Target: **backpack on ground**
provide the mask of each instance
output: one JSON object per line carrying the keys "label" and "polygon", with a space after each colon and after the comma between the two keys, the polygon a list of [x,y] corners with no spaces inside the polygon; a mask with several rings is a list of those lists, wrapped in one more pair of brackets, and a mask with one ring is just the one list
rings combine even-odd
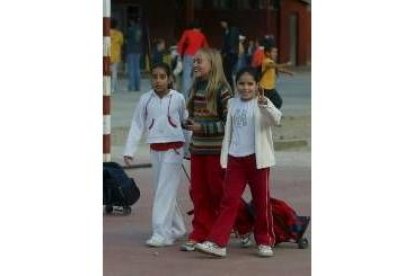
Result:
{"label": "backpack on ground", "polygon": [[129,177],[125,172],[123,168],[117,163],[113,162],[103,162],[103,205],[105,205],[105,213],[112,213],[114,209],[113,206],[122,207],[123,214],[127,214],[131,213],[131,207],[140,197],[140,191],[135,183],[134,179]]}
{"label": "backpack on ground", "polygon": [[[270,202],[273,221],[273,231],[275,235],[275,245],[284,242],[295,242],[301,250],[308,247],[308,240],[304,235],[310,221],[310,216],[300,216],[284,201],[274,198],[270,198]],[[241,199],[240,205],[234,227],[235,235],[242,236],[246,236],[253,232],[255,213],[252,202],[248,203]]]}

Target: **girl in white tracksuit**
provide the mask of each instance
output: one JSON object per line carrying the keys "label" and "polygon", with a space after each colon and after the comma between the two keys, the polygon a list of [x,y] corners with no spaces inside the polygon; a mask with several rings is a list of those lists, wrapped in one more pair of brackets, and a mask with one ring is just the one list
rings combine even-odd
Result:
{"label": "girl in white tracksuit", "polygon": [[146,241],[147,246],[158,247],[172,245],[174,241],[185,234],[185,227],[182,215],[177,205],[176,196],[180,181],[181,169],[184,154],[185,134],[181,125],[187,118],[185,100],[182,94],[171,89],[171,72],[169,66],[164,63],[153,65],[151,72],[152,90],[142,95],[135,109],[124,153],[124,160],[127,166],[131,165],[132,158],[136,150],[138,141],[146,134],[151,151],[151,160],[154,176],[154,199],[152,213],[152,237]]}

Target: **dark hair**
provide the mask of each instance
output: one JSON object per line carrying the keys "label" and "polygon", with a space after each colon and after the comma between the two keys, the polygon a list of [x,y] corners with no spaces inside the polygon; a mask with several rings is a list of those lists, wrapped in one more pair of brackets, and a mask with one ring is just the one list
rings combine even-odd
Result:
{"label": "dark hair", "polygon": [[195,28],[200,29],[201,27],[201,26],[198,20],[195,20],[191,22],[188,27],[190,28],[188,29],[192,29]]}
{"label": "dark hair", "polygon": [[162,63],[157,63],[153,64],[151,68],[151,73],[154,69],[159,68],[163,69],[166,73],[169,80],[168,84],[168,88],[171,89],[173,88],[173,82],[171,81],[172,79],[172,75],[170,67],[167,63],[161,62]]}
{"label": "dark hair", "polygon": [[234,25],[232,20],[231,19],[227,17],[224,17],[220,19],[220,22],[226,22],[228,26],[228,27],[232,27]]}
{"label": "dark hair", "polygon": [[118,21],[114,18],[112,18],[111,21],[111,28],[116,28],[118,25]]}
{"label": "dark hair", "polygon": [[237,83],[239,79],[242,75],[246,73],[251,75],[254,78],[255,82],[259,82],[260,81],[260,77],[258,73],[257,69],[249,66],[250,67],[245,67],[239,70],[236,75],[236,83]]}
{"label": "dark hair", "polygon": [[277,47],[273,45],[268,45],[264,47],[264,52],[266,53],[270,53],[273,48],[277,49]]}

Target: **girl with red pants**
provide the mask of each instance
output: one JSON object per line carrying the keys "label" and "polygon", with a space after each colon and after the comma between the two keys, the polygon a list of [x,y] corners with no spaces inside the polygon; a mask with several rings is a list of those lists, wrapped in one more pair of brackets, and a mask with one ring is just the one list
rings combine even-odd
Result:
{"label": "girl with red pants", "polygon": [[192,222],[193,230],[190,234],[187,241],[181,246],[181,250],[186,251],[193,251],[196,243],[205,241],[208,234],[218,214],[223,188],[223,180],[224,172],[220,165],[220,158],[221,146],[224,135],[225,120],[227,115],[227,101],[232,95],[230,87],[226,80],[222,67],[222,63],[220,53],[213,49],[203,48],[197,51],[194,57],[193,66],[194,79],[188,104],[189,118],[185,126],[186,129],[192,131],[192,140],[190,145],[191,159],[191,179],[190,196],[192,200],[194,208],[194,216]]}
{"label": "girl with red pants", "polygon": [[243,191],[248,183],[252,194],[254,208],[256,213],[254,229],[254,235],[257,246],[257,254],[262,257],[273,257],[272,247],[275,241],[273,230],[270,202],[269,183],[270,167],[275,165],[274,150],[272,136],[272,128],[280,123],[281,113],[264,94],[264,90],[258,87],[258,78],[254,68],[244,68],[239,71],[236,77],[236,85],[238,94],[234,99],[230,99],[228,105],[228,112],[220,161],[223,168],[227,168],[226,172],[223,197],[220,207],[220,213],[204,242],[196,244],[195,249],[200,252],[220,257],[226,257],[226,247],[235,221]]}

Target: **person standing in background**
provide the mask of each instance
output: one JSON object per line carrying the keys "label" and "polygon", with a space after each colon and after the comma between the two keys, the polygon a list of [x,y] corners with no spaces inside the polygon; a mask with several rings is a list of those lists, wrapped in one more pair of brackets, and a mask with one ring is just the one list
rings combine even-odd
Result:
{"label": "person standing in background", "polygon": [[143,35],[142,28],[140,21],[140,17],[136,19],[131,19],[129,22],[129,27],[128,27],[126,44],[127,48],[127,59],[128,81],[128,91],[140,91],[141,76],[140,69],[140,60],[142,53],[142,39]]}
{"label": "person standing in background", "polygon": [[192,78],[193,58],[197,51],[202,48],[208,47],[208,43],[206,37],[202,32],[199,23],[195,21],[196,22],[191,23],[188,29],[184,31],[178,43],[178,53],[183,57],[182,61],[183,63],[182,86],[181,92],[182,92],[187,100],[189,96],[189,90],[191,86],[192,82]]}
{"label": "person standing in background", "polygon": [[153,50],[152,49],[151,64],[156,64],[164,62],[164,57],[166,45],[164,39],[160,38],[160,39],[155,40],[155,46]]}
{"label": "person standing in background", "polygon": [[228,19],[222,19],[220,22],[221,27],[224,29],[224,42],[221,53],[223,58],[223,66],[224,72],[226,76],[227,81],[233,89],[234,86],[233,77],[233,72],[235,68],[236,64],[238,60],[239,46],[239,37],[240,33],[237,27],[233,26]]}
{"label": "person standing in background", "polygon": [[121,52],[122,46],[124,43],[124,39],[123,34],[118,28],[117,30],[118,23],[116,19],[112,19],[111,22],[110,36],[111,38],[111,53],[110,60],[111,66],[110,64],[111,74],[111,93],[119,92],[118,91],[118,71],[121,60]]}
{"label": "person standing in background", "polygon": [[246,67],[246,63],[247,55],[245,47],[245,43],[246,37],[242,35],[239,35],[239,44],[238,59],[235,71],[237,72],[241,69],[245,67]]}

